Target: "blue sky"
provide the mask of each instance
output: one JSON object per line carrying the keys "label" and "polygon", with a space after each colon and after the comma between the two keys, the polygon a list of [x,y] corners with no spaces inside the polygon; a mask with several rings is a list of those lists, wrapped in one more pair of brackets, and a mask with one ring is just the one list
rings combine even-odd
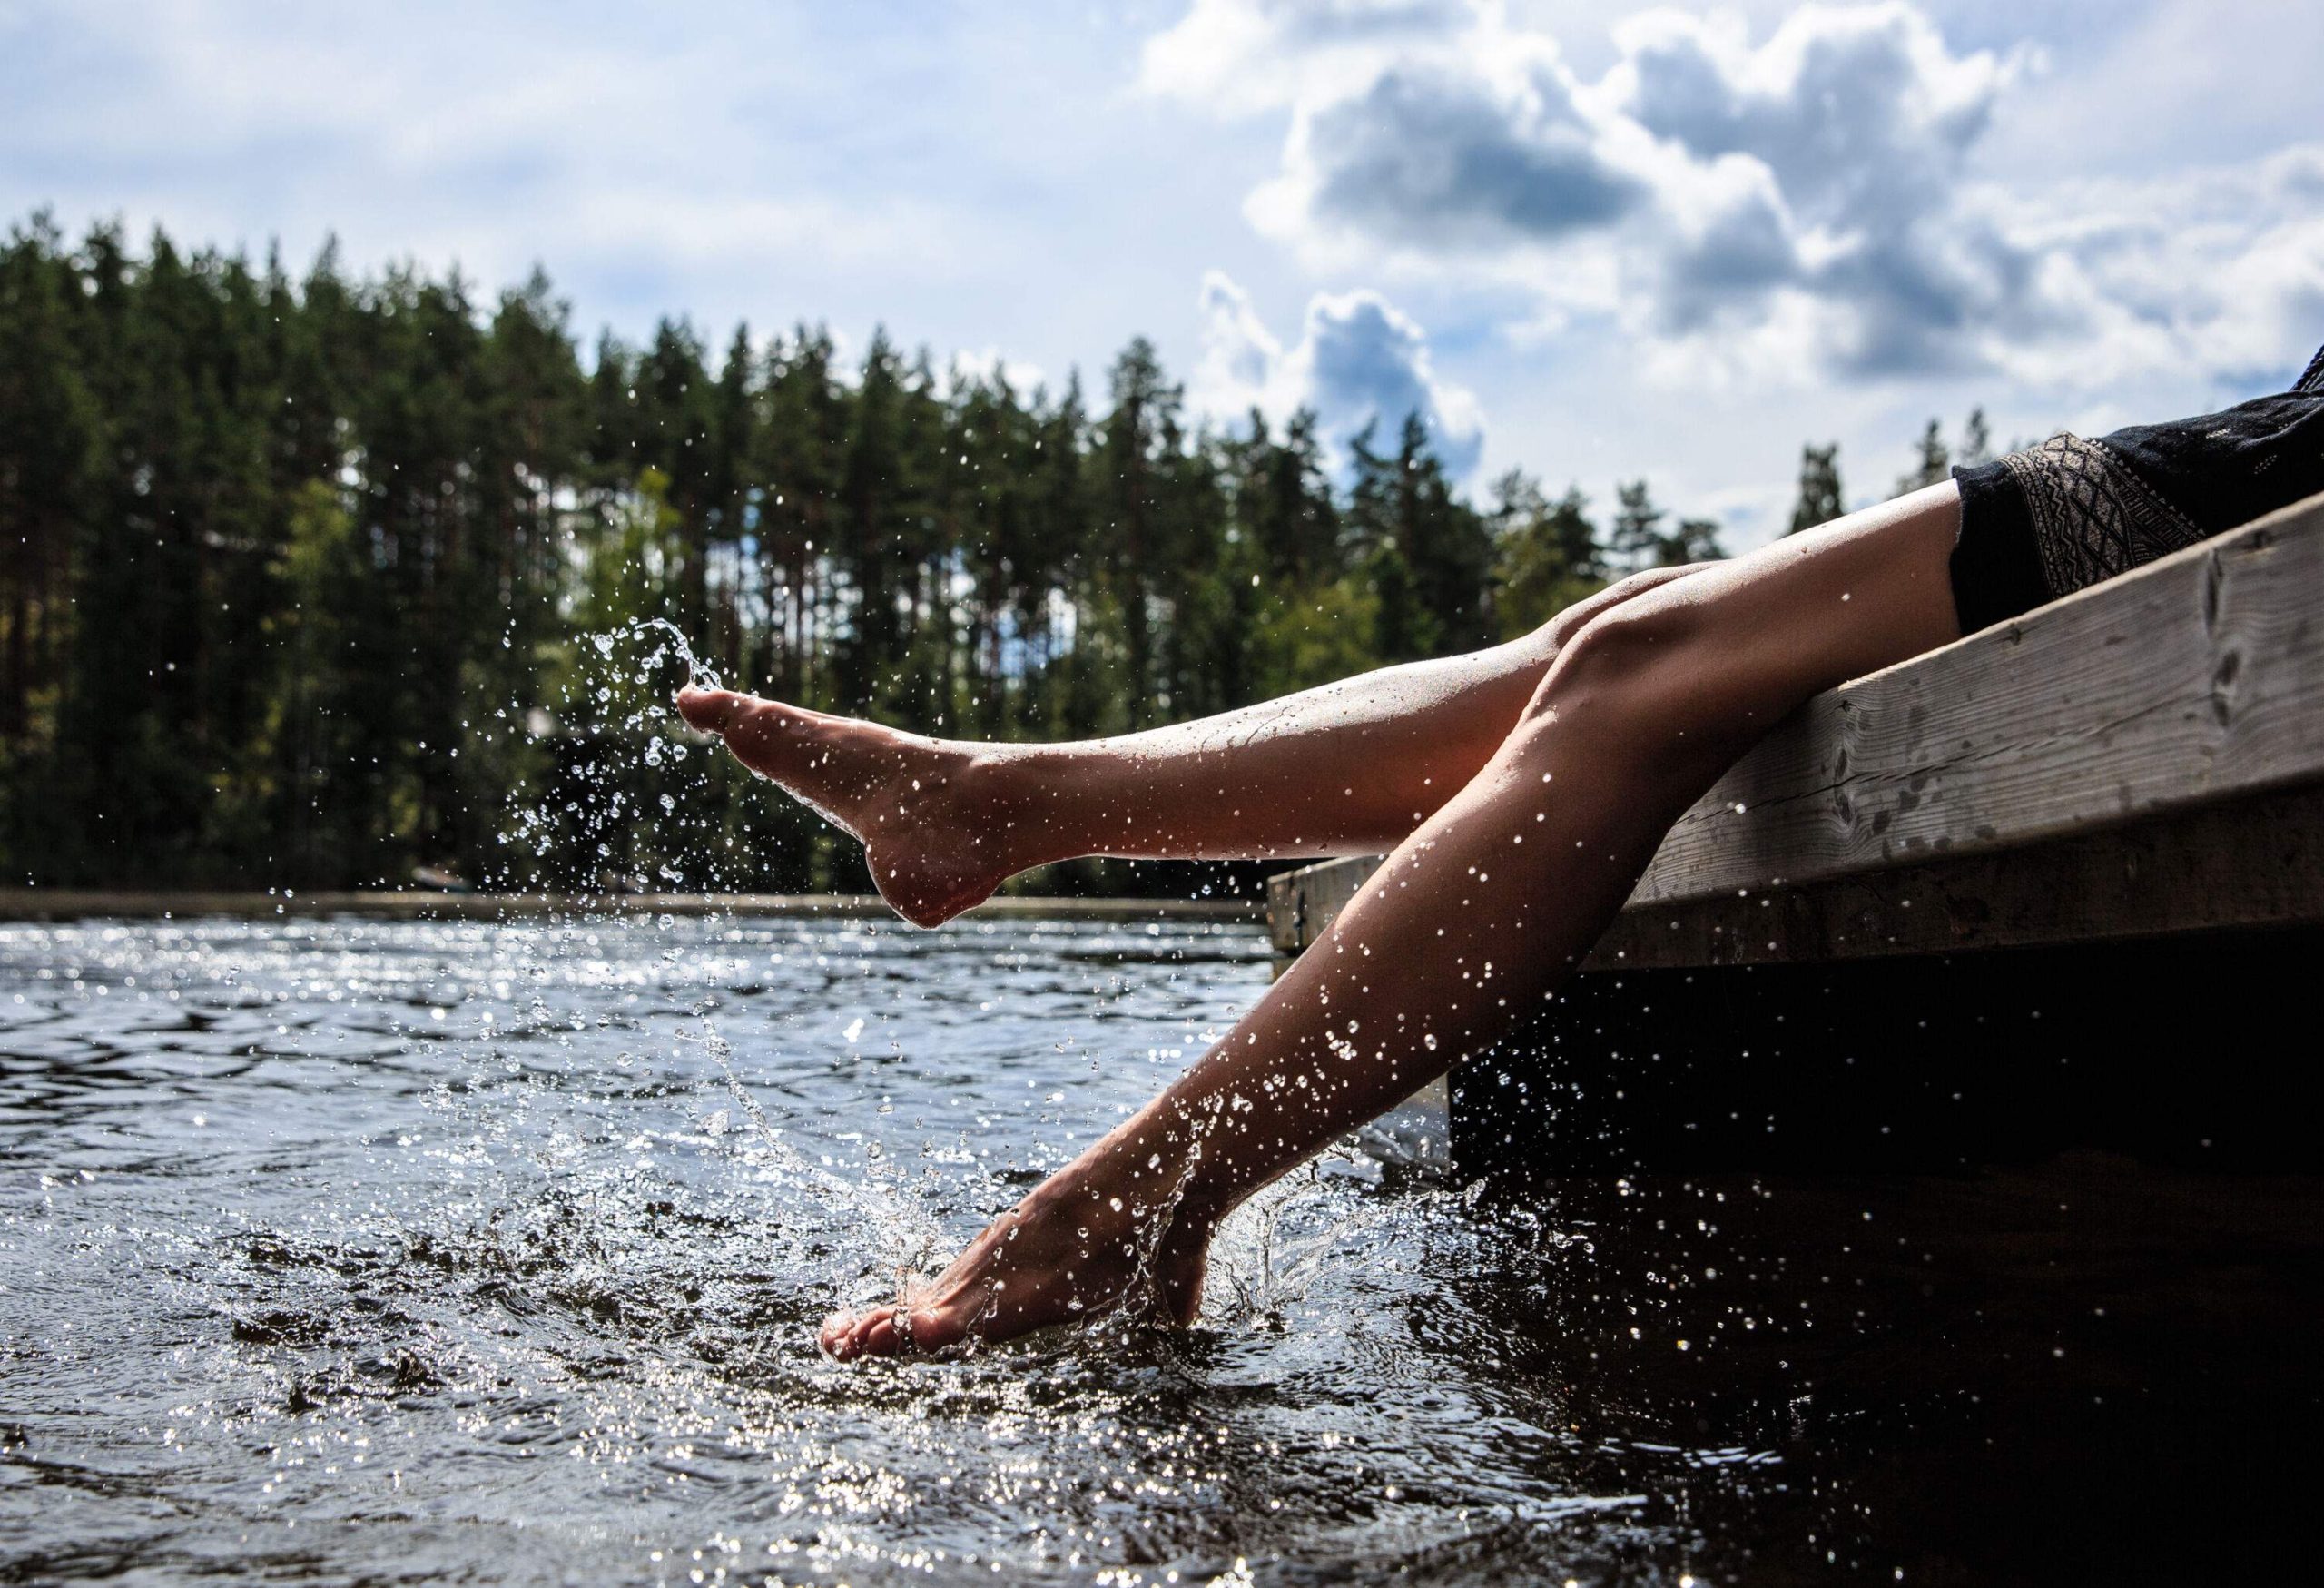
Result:
{"label": "blue sky", "polygon": [[16,218],[46,205],[73,230],[101,215],[303,261],[330,231],[360,266],[411,256],[498,287],[542,261],[575,305],[577,326],[642,334],[662,312],[687,312],[713,337],[822,320],[857,347],[881,321],[902,340],[1056,380],[1077,365],[1091,379],[1131,334],[1151,335],[1199,406],[1223,416],[1315,403],[1334,432],[1419,405],[1475,483],[1513,464],[1607,498],[1616,478],[1645,474],[1675,506],[1719,514],[1748,545],[1787,510],[1800,442],[1837,439],[1852,498],[1884,495],[1922,421],[1985,405],[2000,439],[2197,411],[2285,381],[2324,336],[2324,123],[2314,114],[2324,8],[2260,0],[1973,0],[1676,12],[1572,0],[1181,0],[1147,5],[441,4],[372,6],[190,0],[0,0],[0,208]]}

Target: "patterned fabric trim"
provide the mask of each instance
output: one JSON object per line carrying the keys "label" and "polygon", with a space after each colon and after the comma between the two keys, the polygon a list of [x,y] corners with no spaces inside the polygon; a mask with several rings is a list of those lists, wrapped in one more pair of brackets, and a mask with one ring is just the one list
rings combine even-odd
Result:
{"label": "patterned fabric trim", "polygon": [[2063,433],[2037,448],[2009,455],[2002,460],[2022,487],[2029,509],[2049,597],[2054,599],[2136,567],[2205,538],[2194,523],[2150,488],[2104,443]]}
{"label": "patterned fabric trim", "polygon": [[2293,389],[2294,393],[2314,392],[2324,393],[2324,348],[2320,348]]}

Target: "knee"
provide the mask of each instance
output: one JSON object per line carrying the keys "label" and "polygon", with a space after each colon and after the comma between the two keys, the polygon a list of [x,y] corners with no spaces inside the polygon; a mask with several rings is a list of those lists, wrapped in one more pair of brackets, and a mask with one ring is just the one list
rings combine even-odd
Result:
{"label": "knee", "polygon": [[1584,600],[1566,607],[1533,630],[1530,638],[1544,645],[1552,656],[1562,650],[1591,626],[1607,618],[1614,610],[1632,603],[1640,597],[1714,565],[1702,563],[1669,567],[1659,567],[1632,572]]}
{"label": "knee", "polygon": [[1721,615],[1718,602],[1649,595],[1612,607],[1588,620],[1564,645],[1524,712],[1519,732],[1537,732],[1562,720],[1569,729],[1587,720],[1595,731],[1646,749],[1659,745],[1698,747],[1718,736],[1722,723]]}
{"label": "knee", "polygon": [[1594,616],[1569,638],[1531,704],[1535,714],[1552,709],[1561,699],[1570,705],[1615,695],[1637,702],[1669,691],[1699,671],[1706,658],[1707,616],[1696,603],[1638,598]]}

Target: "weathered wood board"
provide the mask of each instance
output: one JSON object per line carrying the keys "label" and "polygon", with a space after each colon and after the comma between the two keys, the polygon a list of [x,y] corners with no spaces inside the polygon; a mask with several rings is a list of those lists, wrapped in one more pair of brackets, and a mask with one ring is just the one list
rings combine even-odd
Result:
{"label": "weathered wood board", "polygon": [[1818,695],[1743,760],[1674,827],[1634,895],[1641,903],[1823,877],[1949,854],[2015,845],[2324,776],[2324,498],[2319,498],[1916,659]]}
{"label": "weathered wood board", "polygon": [[[1866,871],[1805,884],[1739,889],[1709,896],[1631,903],[1601,937],[1581,966],[1584,973],[1612,970],[1819,962],[2100,941],[2235,927],[2283,926],[2324,922],[2324,783],[2153,816],[2022,849],[1998,849]],[[1377,865],[1369,860],[1327,863],[1276,878],[1268,920],[1279,966],[1324,931]]]}
{"label": "weathered wood board", "polygon": [[[2324,497],[2115,581],[1817,697],[1773,732],[1678,824],[1581,972],[1526,1031],[1398,1110],[1397,1136],[1425,1163],[1496,1176],[1709,1168],[1940,1168],[2083,1144],[2221,1166],[2281,1166],[2312,1157],[2293,1070],[2271,1032],[2324,942]],[[1279,964],[1320,937],[1380,863],[1373,856],[1319,863],[1273,878],[1267,914]]]}
{"label": "weathered wood board", "polygon": [[[2043,943],[2210,928],[2324,922],[2324,498],[2317,498],[2118,579],[1817,697],[1770,734],[1676,824],[1587,968],[1778,962]],[[1324,863],[1272,879],[1269,916],[1275,951],[1291,955],[1323,932],[1379,862],[1368,858]]]}

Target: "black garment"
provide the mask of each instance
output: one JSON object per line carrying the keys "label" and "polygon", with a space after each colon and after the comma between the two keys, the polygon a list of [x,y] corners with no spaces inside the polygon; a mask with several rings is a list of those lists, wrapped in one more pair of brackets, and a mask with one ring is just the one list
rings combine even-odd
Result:
{"label": "black garment", "polygon": [[2324,350],[2320,350],[2291,392],[2253,399],[2214,414],[2160,424],[2127,427],[2093,440],[2068,434],[1989,463],[1953,471],[1961,495],[1962,522],[1949,566],[1961,632],[1981,629],[2324,490]]}

